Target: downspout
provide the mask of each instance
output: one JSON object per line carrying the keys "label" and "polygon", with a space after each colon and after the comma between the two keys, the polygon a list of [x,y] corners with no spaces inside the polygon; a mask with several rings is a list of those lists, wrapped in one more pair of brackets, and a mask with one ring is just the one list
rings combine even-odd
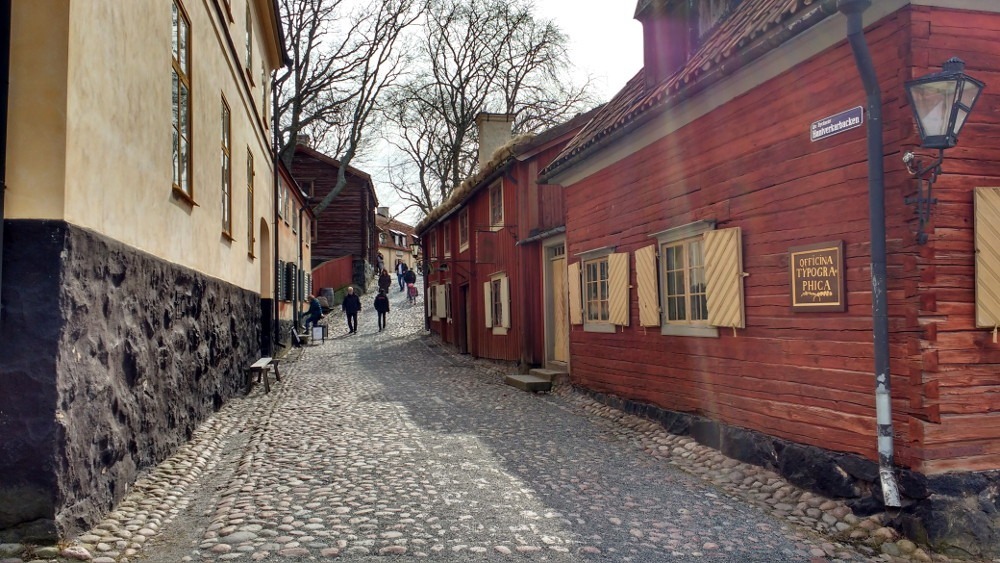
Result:
{"label": "downspout", "polygon": [[871,4],[871,0],[838,0],[838,9],[847,16],[847,35],[867,96],[868,121],[867,130],[867,145],[869,173],[869,193],[872,299],[874,343],[875,393],[880,478],[885,506],[897,508],[901,506],[893,465],[894,454],[890,378],[886,278],[886,228],[885,221],[882,106],[881,93],[871,56],[864,36],[863,13]]}
{"label": "downspout", "polygon": [[2,290],[3,272],[2,268],[3,262],[4,239],[3,235],[5,219],[4,210],[4,204],[6,185],[6,159],[10,64],[11,46],[11,24],[12,0],[3,0],[0,6],[0,50],[0,96],[0,148],[0,327],[3,323],[3,308]]}

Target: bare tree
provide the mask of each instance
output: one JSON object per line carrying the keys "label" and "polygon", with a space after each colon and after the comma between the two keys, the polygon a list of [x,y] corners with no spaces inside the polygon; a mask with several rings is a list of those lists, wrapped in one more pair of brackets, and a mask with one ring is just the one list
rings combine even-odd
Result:
{"label": "bare tree", "polygon": [[589,82],[576,87],[568,75],[570,66],[566,51],[566,38],[552,22],[536,19],[531,12],[531,5],[520,0],[433,0],[426,19],[419,57],[424,65],[396,92],[388,118],[397,130],[392,145],[406,157],[389,164],[389,181],[402,199],[426,213],[446,198],[455,186],[474,172],[476,165],[476,115],[483,110],[515,114],[514,133],[535,132],[560,123],[595,102],[588,93]]}
{"label": "bare tree", "polygon": [[425,0],[385,0],[361,6],[347,0],[281,0],[283,23],[288,34],[292,65],[274,80],[279,102],[276,109],[281,159],[290,165],[298,135],[306,132],[329,154],[336,157],[341,164],[336,185],[312,210],[319,215],[346,186],[346,169],[352,160],[367,149],[367,133],[381,106],[382,97],[400,77],[406,67],[408,52],[401,47],[405,30],[420,17]]}

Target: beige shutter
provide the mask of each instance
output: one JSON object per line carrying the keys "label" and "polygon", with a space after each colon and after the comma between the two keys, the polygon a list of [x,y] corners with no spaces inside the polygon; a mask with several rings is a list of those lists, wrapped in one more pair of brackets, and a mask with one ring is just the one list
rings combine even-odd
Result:
{"label": "beige shutter", "polygon": [[743,279],[741,249],[741,233],[739,227],[705,232],[705,270],[707,289],[708,323],[712,326],[745,328],[743,300]]}
{"label": "beige shutter", "polygon": [[446,318],[446,304],[447,294],[445,285],[438,285],[436,288],[437,293],[435,306],[437,318],[442,319]]}
{"label": "beige shutter", "polygon": [[609,276],[608,290],[609,294],[609,323],[618,326],[629,326],[629,288],[629,253],[613,253],[608,256]]}
{"label": "beige shutter", "polygon": [[635,250],[637,288],[640,326],[644,327],[661,326],[661,319],[659,303],[659,289],[657,281],[656,244]]}
{"label": "beige shutter", "polygon": [[492,283],[489,281],[483,283],[484,309],[484,319],[486,328],[491,328],[494,324],[492,306]]}
{"label": "beige shutter", "polygon": [[1000,188],[977,188],[975,192],[975,238],[976,258],[975,262],[976,282],[976,327],[995,328],[1000,324]]}
{"label": "beige shutter", "polygon": [[505,328],[509,328],[511,326],[510,319],[510,301],[509,278],[505,276],[500,279],[500,296],[502,307],[502,317],[500,325]]}
{"label": "beige shutter", "polygon": [[580,262],[576,262],[568,265],[568,277],[567,284],[569,292],[569,303],[568,303],[571,325],[577,325],[583,324],[581,293],[581,277],[580,273],[581,267]]}

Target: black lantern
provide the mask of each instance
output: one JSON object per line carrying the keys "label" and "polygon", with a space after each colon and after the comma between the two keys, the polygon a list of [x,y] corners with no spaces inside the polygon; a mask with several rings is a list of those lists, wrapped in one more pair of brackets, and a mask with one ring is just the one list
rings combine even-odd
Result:
{"label": "black lantern", "polygon": [[964,61],[954,57],[944,63],[942,71],[921,77],[904,84],[918,128],[923,148],[937,149],[938,156],[928,164],[908,150],[902,157],[908,171],[917,178],[917,193],[905,200],[907,204],[914,205],[918,221],[916,237],[919,244],[925,244],[929,238],[924,229],[930,220],[931,208],[937,201],[932,195],[933,185],[941,171],[944,150],[956,146],[958,136],[982,91],[984,83],[964,74]]}
{"label": "black lantern", "polygon": [[943,149],[954,147],[959,133],[976,103],[984,86],[982,82],[964,74],[965,63],[957,57],[953,57],[944,63],[942,71],[915,79],[906,83],[905,87],[919,130],[922,146],[926,148]]}

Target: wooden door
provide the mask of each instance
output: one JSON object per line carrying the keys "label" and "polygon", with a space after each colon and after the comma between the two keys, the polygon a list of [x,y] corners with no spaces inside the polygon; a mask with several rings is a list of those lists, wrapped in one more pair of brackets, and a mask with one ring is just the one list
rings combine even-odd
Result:
{"label": "wooden door", "polygon": [[552,297],[553,301],[552,312],[552,361],[568,362],[568,344],[569,330],[567,310],[567,287],[566,283],[567,269],[565,255],[551,260]]}

